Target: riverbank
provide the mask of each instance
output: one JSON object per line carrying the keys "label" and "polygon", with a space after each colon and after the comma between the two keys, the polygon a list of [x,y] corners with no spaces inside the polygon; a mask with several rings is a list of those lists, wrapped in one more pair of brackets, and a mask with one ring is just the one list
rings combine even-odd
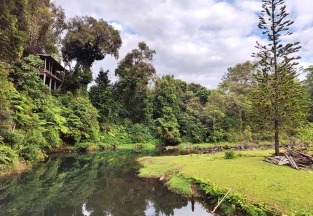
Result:
{"label": "riverbank", "polygon": [[149,143],[145,143],[125,144],[118,144],[120,145],[112,144],[100,144],[88,143],[84,143],[76,146],[68,145],[63,145],[57,148],[52,148],[47,150],[47,154],[56,153],[64,153],[83,152],[90,152],[108,150],[114,150],[118,149],[123,150],[129,150],[136,149],[140,150],[143,149],[147,150],[154,149],[155,145]]}
{"label": "riverbank", "polygon": [[[151,150],[156,148],[155,144],[145,143],[127,144],[111,145],[107,144],[97,145],[93,143],[84,143],[76,146],[68,145],[61,145],[60,147],[47,149],[44,156],[43,155],[43,159],[49,157],[50,154],[68,154],[82,152],[93,152],[109,150],[139,150],[137,151],[144,150]],[[32,168],[32,166],[41,161],[22,161],[18,158],[17,154],[14,160],[12,160],[12,163],[8,165],[4,166],[0,169],[0,177],[13,174],[21,173]]]}
{"label": "riverbank", "polygon": [[4,167],[6,168],[1,169],[0,173],[0,177],[2,177],[14,174],[18,174],[31,169],[33,165],[33,163],[29,162],[21,161],[17,160],[11,165]]}
{"label": "riverbank", "polygon": [[224,153],[218,153],[213,155],[203,154],[184,155],[180,156],[152,157],[145,157],[138,160],[144,166],[140,170],[140,177],[168,179],[167,183],[172,190],[181,191],[187,190],[186,195],[188,195],[188,187],[177,188],[172,182],[178,182],[177,178],[185,182],[198,184],[203,192],[211,196],[223,196],[230,187],[234,188],[226,200],[228,203],[235,205],[237,209],[244,210],[250,215],[271,212],[271,214],[306,215],[313,215],[313,201],[308,197],[313,197],[313,170],[296,170],[289,167],[273,165],[263,162],[264,156],[268,156],[272,154],[274,150],[264,150],[262,151],[244,151],[236,152],[236,157],[233,159],[224,159]]}

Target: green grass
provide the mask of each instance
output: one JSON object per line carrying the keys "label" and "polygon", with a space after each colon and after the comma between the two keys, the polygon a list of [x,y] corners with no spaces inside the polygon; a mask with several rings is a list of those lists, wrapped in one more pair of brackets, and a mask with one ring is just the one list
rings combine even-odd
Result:
{"label": "green grass", "polygon": [[190,182],[184,178],[180,176],[176,175],[172,175],[170,179],[166,184],[167,184],[170,190],[175,191],[179,193],[184,195],[191,196],[192,194],[192,192],[190,186]]}
{"label": "green grass", "polygon": [[251,143],[247,143],[239,142],[235,143],[227,142],[220,142],[218,143],[199,143],[195,144],[187,143],[180,143],[179,146],[181,148],[202,148],[206,149],[211,148],[216,146],[220,146],[225,147],[225,146],[232,147],[238,146],[240,144],[244,144],[248,145],[252,147],[259,147],[261,148],[267,146],[272,146],[273,144],[273,142],[260,142],[259,144]]}
{"label": "green grass", "polygon": [[148,150],[155,149],[155,145],[147,143],[148,144],[144,144],[138,143],[140,144],[119,144],[117,147],[117,149],[126,150],[135,149],[140,146],[141,150],[142,149]]}
{"label": "green grass", "polygon": [[144,166],[140,171],[140,176],[145,177],[159,177],[165,174],[172,173],[176,170],[180,170],[180,174],[187,178],[200,178],[214,184],[217,188],[224,189],[233,187],[231,194],[240,194],[250,202],[257,204],[265,204],[266,208],[275,211],[286,214],[303,213],[313,214],[313,170],[303,170],[299,171],[286,166],[278,166],[263,162],[264,156],[271,155],[274,150],[268,150],[264,151],[246,151],[236,152],[236,158],[229,160],[224,159],[224,153],[220,153],[213,155],[194,155],[155,157],[144,157],[139,160]]}

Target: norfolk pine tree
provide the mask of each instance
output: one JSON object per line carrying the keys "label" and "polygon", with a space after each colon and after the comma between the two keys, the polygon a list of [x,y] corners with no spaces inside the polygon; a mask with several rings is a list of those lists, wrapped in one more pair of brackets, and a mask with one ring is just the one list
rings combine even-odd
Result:
{"label": "norfolk pine tree", "polygon": [[251,55],[257,59],[257,67],[255,76],[256,80],[256,85],[252,95],[254,113],[257,124],[263,129],[274,131],[275,147],[275,154],[279,155],[279,135],[282,130],[288,128],[294,128],[300,123],[305,121],[306,115],[306,107],[302,106],[304,101],[304,95],[300,84],[296,79],[297,75],[295,67],[299,62],[295,62],[301,57],[294,57],[294,53],[298,52],[301,46],[298,46],[299,42],[284,44],[281,40],[282,36],[292,35],[288,28],[295,22],[286,19],[289,14],[286,11],[285,0],[263,0],[261,15],[260,14],[258,27],[263,31],[262,34],[266,35],[269,42],[267,45],[261,45],[258,41],[256,47],[259,51]]}

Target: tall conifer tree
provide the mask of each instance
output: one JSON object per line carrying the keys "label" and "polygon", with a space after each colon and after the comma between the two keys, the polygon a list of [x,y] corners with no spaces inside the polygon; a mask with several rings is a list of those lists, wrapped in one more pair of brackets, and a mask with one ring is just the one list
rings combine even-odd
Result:
{"label": "tall conifer tree", "polygon": [[280,131],[288,127],[293,127],[305,120],[305,116],[304,107],[301,106],[303,102],[303,94],[301,86],[296,79],[297,75],[295,67],[299,63],[295,61],[301,57],[295,57],[294,53],[298,52],[301,47],[298,42],[292,43],[284,43],[280,37],[291,35],[289,28],[294,22],[286,19],[289,15],[286,11],[285,0],[263,0],[261,15],[260,14],[258,27],[262,30],[262,34],[266,35],[269,42],[267,45],[263,45],[258,42],[256,47],[259,51],[252,55],[257,58],[256,88],[252,95],[254,112],[258,124],[264,129],[274,131],[275,143],[275,154],[279,155],[279,137]]}

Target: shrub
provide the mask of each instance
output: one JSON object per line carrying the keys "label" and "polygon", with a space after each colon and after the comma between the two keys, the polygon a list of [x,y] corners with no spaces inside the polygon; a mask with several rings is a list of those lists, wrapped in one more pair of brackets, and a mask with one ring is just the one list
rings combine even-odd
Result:
{"label": "shrub", "polygon": [[235,158],[235,152],[232,150],[228,150],[224,152],[225,154],[224,158],[227,159],[231,159]]}
{"label": "shrub", "polygon": [[18,159],[18,155],[9,147],[2,144],[0,139],[0,170],[4,169],[8,166],[13,164]]}
{"label": "shrub", "polygon": [[151,141],[155,139],[151,134],[151,132],[148,126],[141,124],[133,124],[135,125],[130,125],[128,129],[129,137],[131,142],[134,143],[145,143]]}
{"label": "shrub", "polygon": [[78,96],[76,97],[69,93],[68,95],[59,98],[62,102],[65,107],[62,114],[67,120],[67,125],[68,129],[67,133],[63,135],[63,140],[68,143],[76,145],[81,142],[98,141],[99,125],[97,119],[97,111],[91,104],[87,98],[82,97]]}
{"label": "shrub", "polygon": [[174,145],[179,143],[181,141],[179,129],[179,124],[178,126],[177,120],[174,114],[173,113],[172,108],[168,107],[167,107],[163,109],[162,108],[163,115],[162,117],[155,120],[155,124],[158,137],[164,144]]}

